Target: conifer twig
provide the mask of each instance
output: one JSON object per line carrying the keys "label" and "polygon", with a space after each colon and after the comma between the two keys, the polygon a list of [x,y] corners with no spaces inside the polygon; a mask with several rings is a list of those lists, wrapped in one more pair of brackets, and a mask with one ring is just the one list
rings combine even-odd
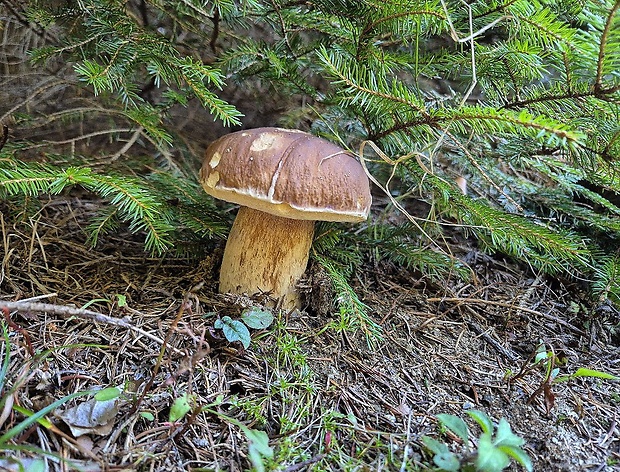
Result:
{"label": "conifer twig", "polygon": [[116,161],[130,149],[135,143],[141,135],[144,129],[141,125],[133,134],[131,138],[126,142],[124,146],[107,160],[108,164]]}
{"label": "conifer twig", "polygon": [[606,54],[606,50],[605,50],[615,14],[620,8],[620,0],[617,0],[607,16],[604,29],[601,36],[600,41],[597,65],[596,76],[594,87],[595,92],[600,92],[602,88],[603,72],[603,65]]}
{"label": "conifer twig", "polygon": [[[132,330],[162,345],[166,342],[160,338],[141,329],[131,324],[127,318],[116,318],[91,310],[55,304],[21,301],[14,302],[0,301],[0,310],[7,309],[10,311],[27,312],[46,312],[65,317],[75,316],[76,317],[93,321],[99,323],[103,323],[117,326]],[[181,354],[185,354],[181,350],[171,347],[175,352]]]}

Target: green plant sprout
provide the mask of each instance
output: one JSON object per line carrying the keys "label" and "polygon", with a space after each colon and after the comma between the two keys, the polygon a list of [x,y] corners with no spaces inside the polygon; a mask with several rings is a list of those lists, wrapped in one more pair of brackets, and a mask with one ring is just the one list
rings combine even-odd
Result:
{"label": "green plant sprout", "polygon": [[176,423],[183,419],[183,417],[192,410],[192,404],[195,404],[196,399],[196,395],[189,395],[185,392],[184,394],[176,398],[173,403],[170,409],[169,414],[169,422],[172,424]]}
{"label": "green plant sprout", "polygon": [[248,441],[248,457],[256,472],[265,472],[265,461],[274,457],[274,450],[269,446],[269,439],[267,435],[264,431],[252,429],[248,427],[238,420],[222,413],[214,408],[223,403],[223,396],[218,396],[214,402],[201,408],[201,412],[206,412],[217,416],[221,419],[229,423],[238,427],[244,434]]}
{"label": "green plant sprout", "polygon": [[552,346],[548,346],[544,343],[540,343],[536,349],[523,364],[519,372],[509,378],[509,382],[511,383],[540,368],[543,368],[543,380],[539,387],[528,397],[527,404],[532,403],[538,395],[543,394],[547,414],[549,414],[554,405],[555,395],[551,389],[554,384],[571,381],[577,378],[595,378],[603,380],[619,381],[620,377],[602,371],[581,367],[572,373],[560,375],[560,367],[567,365],[567,360],[565,356],[560,354],[556,354]]}
{"label": "green plant sprout", "polygon": [[233,320],[230,316],[225,316],[215,321],[214,328],[221,329],[226,339],[230,342],[240,341],[245,349],[249,348],[251,341],[251,336],[248,328],[257,329],[264,329],[268,327],[273,323],[274,317],[269,311],[259,308],[254,307],[244,311],[240,320]]}
{"label": "green plant sprout", "polygon": [[[436,416],[441,425],[462,440],[465,449],[463,453],[458,454],[451,451],[446,444],[428,436],[423,436],[421,440],[425,447],[434,454],[433,462],[440,471],[453,472],[461,471],[500,472],[510,465],[511,459],[513,459],[529,472],[533,470],[533,466],[529,457],[522,448],[526,441],[513,433],[509,424],[503,417],[495,427],[490,418],[484,412],[477,410],[470,410],[466,412],[481,427],[482,433],[476,440],[472,435],[465,421],[456,416],[448,414],[440,414]],[[474,444],[474,448],[470,448],[470,442]]]}

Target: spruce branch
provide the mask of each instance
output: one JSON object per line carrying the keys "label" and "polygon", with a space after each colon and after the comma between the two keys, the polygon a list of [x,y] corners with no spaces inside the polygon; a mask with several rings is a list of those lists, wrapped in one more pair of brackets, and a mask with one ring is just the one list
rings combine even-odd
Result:
{"label": "spruce branch", "polygon": [[[532,130],[534,131],[534,137],[546,137],[546,145],[552,147],[560,144],[577,145],[581,143],[585,137],[584,133],[571,129],[565,124],[549,117],[535,116],[523,110],[516,114],[499,112],[493,108],[463,107],[461,109],[447,116],[442,120],[448,120],[453,124],[457,122],[463,122],[475,126],[478,122],[487,124],[483,131],[489,133],[506,131],[516,133]],[[499,122],[509,127],[499,127]]]}
{"label": "spruce branch", "polygon": [[87,243],[94,247],[96,246],[102,236],[111,232],[119,230],[120,222],[118,216],[118,209],[113,206],[109,208],[99,212],[99,214],[91,219],[87,229],[88,236]]}
{"label": "spruce branch", "polygon": [[455,257],[449,255],[444,251],[437,248],[421,246],[419,239],[414,236],[419,233],[414,225],[408,223],[398,226],[392,226],[376,224],[371,235],[359,235],[360,243],[364,245],[369,253],[374,254],[377,260],[391,261],[396,265],[410,269],[416,270],[433,281],[445,280],[453,276],[463,279],[470,279],[471,271],[460,261]]}
{"label": "spruce branch", "polygon": [[[520,32],[525,37],[530,38],[544,48],[551,48],[560,45],[564,45],[573,50],[579,49],[573,40],[576,36],[577,32],[563,21],[558,20],[557,16],[548,8],[532,5],[528,5],[525,10],[514,15],[518,19]],[[526,4],[526,2],[516,2],[512,6],[510,10],[515,10],[517,5],[521,6]],[[530,30],[531,27],[534,31]]]}
{"label": "spruce branch", "polygon": [[544,139],[545,145],[552,147],[562,145],[573,147],[580,145],[584,141],[585,135],[562,122],[540,115],[536,116],[523,110],[516,113],[503,111],[489,107],[464,107],[454,110],[439,110],[430,112],[427,116],[396,124],[379,132],[374,132],[371,136],[372,140],[380,140],[393,133],[404,131],[424,125],[433,127],[441,131],[442,126],[450,126],[454,132],[466,135],[472,132],[484,134],[492,133],[525,134],[536,139]]}
{"label": "spruce branch", "polygon": [[[136,22],[132,17],[127,15],[120,4],[102,5],[98,0],[83,0],[77,4],[75,9],[65,12],[76,20],[76,27],[65,35],[70,43],[58,47],[48,46],[41,50],[33,52],[33,58],[40,61],[59,56],[68,56],[77,61],[74,67],[79,79],[91,87],[96,96],[106,93],[115,93],[121,98],[121,102],[127,109],[137,112],[146,106],[144,99],[139,94],[138,79],[146,69],[148,79],[157,87],[163,86],[185,88],[213,113],[216,119],[221,119],[226,125],[240,124],[238,111],[219,97],[209,87],[222,88],[223,76],[220,72],[189,56],[182,55],[172,42],[163,36],[155,34]],[[196,13],[208,15],[207,11],[196,6]],[[154,128],[145,126],[148,133]]]}
{"label": "spruce branch", "polygon": [[348,282],[346,273],[340,265],[335,261],[325,256],[315,255],[317,262],[324,268],[331,280],[336,296],[336,302],[340,311],[341,321],[345,324],[348,329],[361,329],[366,336],[367,342],[371,345],[382,338],[382,328],[370,316],[368,312],[368,308],[359,298]]}
{"label": "spruce branch", "polygon": [[[207,198],[196,192],[201,197],[176,203],[169,196],[175,193],[164,181],[160,181],[157,185],[153,185],[147,180],[110,173],[105,175],[95,173],[89,168],[69,167],[65,169],[37,164],[28,164],[12,161],[0,162],[0,197],[25,195],[36,196],[43,194],[58,194],[74,185],[78,185],[100,196],[111,206],[91,222],[89,240],[94,245],[103,234],[118,227],[119,221],[128,223],[131,232],[144,234],[146,250],[152,253],[160,254],[172,247],[175,235],[184,229],[189,229],[203,237],[222,237],[227,231],[227,225],[205,202]],[[182,187],[181,182],[175,182],[173,189]],[[175,179],[169,175],[168,181]]]}
{"label": "spruce branch", "polygon": [[608,13],[604,28],[601,35],[599,43],[599,48],[595,81],[594,86],[595,91],[599,91],[603,89],[602,85],[604,60],[606,55],[606,49],[608,45],[608,38],[610,34],[613,21],[616,14],[620,8],[620,0],[617,0]]}
{"label": "spruce branch", "polygon": [[[412,23],[406,18],[411,17],[415,18],[419,16],[424,17],[430,16],[440,20],[445,20],[446,18],[440,11],[427,9],[422,9],[418,10],[413,10],[399,11],[389,14],[368,22],[364,27],[361,33],[361,36],[366,36],[376,31],[382,26],[387,24],[389,28],[393,28],[393,25],[397,25],[401,28],[405,25]],[[404,33],[401,29],[400,33]]]}
{"label": "spruce branch", "polygon": [[598,263],[593,284],[593,293],[602,301],[609,299],[617,304],[620,303],[620,256],[617,254],[605,257]]}
{"label": "spruce branch", "polygon": [[371,71],[361,67],[349,59],[345,55],[334,50],[330,51],[323,47],[318,51],[319,57],[328,69],[338,80],[335,84],[343,83],[347,86],[342,101],[354,104],[358,102],[363,106],[366,102],[367,97],[375,97],[402,105],[414,110],[429,122],[431,119],[427,112],[425,107],[413,99],[413,96],[403,97],[405,90],[396,80],[390,84],[394,87],[398,87],[401,94],[393,94],[381,91],[389,88],[387,77],[375,74],[378,71]]}

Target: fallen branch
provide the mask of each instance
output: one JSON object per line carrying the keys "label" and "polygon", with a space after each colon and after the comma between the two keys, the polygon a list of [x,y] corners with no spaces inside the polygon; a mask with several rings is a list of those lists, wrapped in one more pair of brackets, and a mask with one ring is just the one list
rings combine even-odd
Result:
{"label": "fallen branch", "polygon": [[[5,301],[0,301],[0,310],[8,309],[9,311],[28,312],[44,312],[66,317],[74,316],[80,318],[90,320],[95,322],[113,325],[129,329],[158,343],[164,345],[164,340],[137,327],[131,324],[127,318],[117,318],[105,315],[96,311],[61,305],[24,301],[11,302]],[[171,347],[177,354],[186,354],[178,349]]]}

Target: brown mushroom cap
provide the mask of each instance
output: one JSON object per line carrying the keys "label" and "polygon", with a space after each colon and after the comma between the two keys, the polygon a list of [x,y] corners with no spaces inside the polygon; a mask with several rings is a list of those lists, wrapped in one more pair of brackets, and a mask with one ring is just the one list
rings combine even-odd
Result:
{"label": "brown mushroom cap", "polygon": [[258,128],[228,134],[213,142],[207,149],[204,164],[200,173],[201,183],[207,193],[217,198],[285,218],[305,220],[346,221],[354,222],[366,220],[370,209],[371,197],[368,179],[362,167],[351,154],[330,142],[301,131],[272,128]]}

